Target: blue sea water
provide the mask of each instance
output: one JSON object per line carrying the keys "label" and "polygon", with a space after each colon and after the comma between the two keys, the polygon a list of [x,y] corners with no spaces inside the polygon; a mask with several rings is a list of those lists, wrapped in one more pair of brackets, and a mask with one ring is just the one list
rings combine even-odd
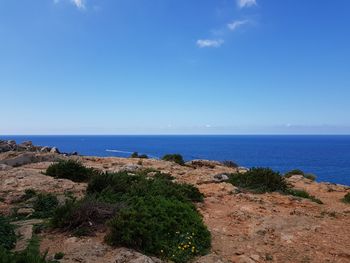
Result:
{"label": "blue sea water", "polygon": [[152,157],[158,158],[168,153],[181,153],[186,160],[197,159],[224,160],[235,160],[240,166],[251,167],[270,167],[283,173],[292,169],[298,168],[317,175],[317,180],[350,185],[350,136],[240,136],[236,135],[232,136],[153,136],[0,136],[0,139],[11,139],[21,142],[30,139],[35,145],[50,146],[55,146],[64,152],[71,152],[76,151],[83,155],[102,156],[113,156],[126,157],[135,151],[146,154]]}

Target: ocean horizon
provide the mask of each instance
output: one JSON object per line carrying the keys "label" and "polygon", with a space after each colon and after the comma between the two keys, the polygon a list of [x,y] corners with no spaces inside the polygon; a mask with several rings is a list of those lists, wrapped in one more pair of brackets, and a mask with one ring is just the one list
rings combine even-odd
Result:
{"label": "ocean horizon", "polygon": [[134,152],[141,154],[146,154],[151,158],[160,158],[167,153],[180,153],[186,161],[197,159],[204,159],[221,161],[226,160],[231,160],[245,167],[269,167],[282,173],[295,169],[300,169],[305,172],[315,174],[318,181],[350,185],[350,135],[1,135],[0,140],[14,140],[18,143],[29,140],[36,145],[58,147],[61,152],[77,152],[82,155],[108,157],[128,157]]}

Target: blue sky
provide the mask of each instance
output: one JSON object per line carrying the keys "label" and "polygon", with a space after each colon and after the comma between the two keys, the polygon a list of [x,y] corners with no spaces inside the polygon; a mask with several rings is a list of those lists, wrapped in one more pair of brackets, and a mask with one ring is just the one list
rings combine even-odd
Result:
{"label": "blue sky", "polygon": [[0,134],[306,134],[320,134],[329,133],[350,134],[350,1],[345,0],[161,0],[0,0],[0,107],[1,117]]}

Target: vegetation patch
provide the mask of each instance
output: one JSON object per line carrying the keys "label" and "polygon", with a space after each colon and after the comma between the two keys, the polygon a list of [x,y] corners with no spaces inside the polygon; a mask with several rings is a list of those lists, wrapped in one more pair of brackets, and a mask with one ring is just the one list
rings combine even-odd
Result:
{"label": "vegetation patch", "polygon": [[56,178],[67,179],[71,180],[75,182],[86,182],[94,175],[98,173],[95,169],[86,167],[79,162],[74,160],[68,159],[70,160],[62,160],[49,166],[47,169],[45,174]]}
{"label": "vegetation patch", "polygon": [[224,160],[223,162],[222,160],[222,164],[227,167],[232,168],[238,168],[239,166],[238,164],[232,161],[228,160]]}
{"label": "vegetation patch", "polygon": [[282,177],[280,173],[276,172],[269,168],[253,168],[244,174],[240,173],[231,174],[229,177],[229,182],[238,187],[247,189],[251,191],[259,193],[272,192],[276,191],[279,192],[284,192],[288,189],[288,185],[284,177]]}
{"label": "vegetation patch", "polygon": [[84,236],[93,234],[97,230],[104,228],[105,222],[115,216],[120,209],[122,205],[114,204],[110,204],[97,201],[93,199],[86,198],[80,201],[70,200],[65,203],[65,205],[58,207],[55,211],[51,223],[53,227],[60,228],[65,231],[72,231],[74,235],[80,236]]}
{"label": "vegetation patch", "polygon": [[101,173],[91,178],[87,188],[87,196],[81,201],[70,200],[64,205],[57,208],[51,221],[51,225],[66,231],[71,231],[76,235],[92,234],[106,223],[108,230],[106,238],[107,243],[114,246],[124,246],[136,249],[146,254],[155,256],[175,262],[187,262],[194,257],[205,253],[210,247],[210,234],[192,202],[198,202],[203,201],[203,196],[195,186],[173,182],[172,177],[167,174],[163,174],[158,171],[152,171],[152,176],[146,176],[146,171],[141,171],[135,175],[131,175],[126,172],[121,172],[112,174],[106,173]]}
{"label": "vegetation patch", "polygon": [[[5,217],[0,215],[0,248],[8,249],[12,249],[15,245],[17,238],[15,234],[14,227],[15,226],[11,225],[9,219]],[[0,258],[1,260],[1,256]]]}
{"label": "vegetation patch", "polygon": [[39,248],[39,240],[37,237],[33,237],[30,241],[27,248],[24,251],[20,252],[12,252],[7,249],[3,248],[5,247],[0,246],[0,262],[3,263],[52,263],[56,261],[50,261],[46,260],[46,257],[47,253],[41,254]]}
{"label": "vegetation patch", "polygon": [[274,192],[278,192],[295,196],[308,199],[319,204],[323,204],[323,202],[317,198],[311,195],[304,190],[291,188],[289,184],[285,181],[285,176],[283,176],[278,172],[276,172],[269,168],[251,168],[248,172],[244,173],[237,173],[229,175],[229,182],[238,187],[246,189],[257,193]]}
{"label": "vegetation patch", "polygon": [[306,178],[312,181],[315,181],[317,177],[313,174],[309,173],[305,173],[301,170],[299,169],[295,169],[293,170],[292,170],[288,172],[284,175],[287,179],[288,178],[294,175],[301,175]]}
{"label": "vegetation patch", "polygon": [[36,196],[37,194],[35,190],[33,189],[26,189],[24,194],[21,199],[24,201],[26,201]]}
{"label": "vegetation patch", "polygon": [[145,154],[140,154],[139,156],[138,152],[133,152],[130,157],[131,158],[135,158],[148,159],[148,156]]}
{"label": "vegetation patch", "polygon": [[32,217],[37,218],[47,218],[52,216],[59,203],[57,197],[54,195],[50,193],[41,193],[39,194],[38,194],[36,199],[33,204],[33,207],[35,211],[32,216]]}
{"label": "vegetation patch", "polygon": [[109,174],[110,173],[101,174],[92,178],[87,188],[87,193],[93,196],[98,200],[109,202],[124,202],[136,196],[141,197],[163,196],[163,197],[175,199],[185,202],[199,202],[203,201],[203,196],[196,187],[188,184],[184,184],[174,183],[167,175],[159,174],[154,177],[150,178],[139,174],[135,175],[130,175],[126,172],[119,172],[121,173]]}
{"label": "vegetation patch", "polygon": [[163,160],[167,161],[174,162],[180,165],[184,165],[184,163],[185,163],[183,158],[182,155],[178,154],[167,154],[163,156],[162,159]]}
{"label": "vegetation patch", "polygon": [[346,203],[350,204],[350,192],[346,194],[342,200],[345,204]]}
{"label": "vegetation patch", "polygon": [[169,259],[175,262],[186,262],[195,256],[205,253],[210,248],[210,233],[204,225],[202,219],[193,206],[189,203],[179,201],[175,199],[170,199],[159,196],[151,197],[136,197],[130,200],[129,207],[121,210],[120,214],[110,221],[108,224],[110,231],[106,238],[107,242],[112,245],[120,245],[130,247],[141,251],[147,254],[156,255],[162,258]]}
{"label": "vegetation patch", "polygon": [[286,193],[294,196],[303,198],[308,199],[309,199],[314,202],[319,204],[323,204],[323,202],[319,199],[314,196],[310,195],[309,193],[304,190],[300,189],[288,189],[286,192]]}

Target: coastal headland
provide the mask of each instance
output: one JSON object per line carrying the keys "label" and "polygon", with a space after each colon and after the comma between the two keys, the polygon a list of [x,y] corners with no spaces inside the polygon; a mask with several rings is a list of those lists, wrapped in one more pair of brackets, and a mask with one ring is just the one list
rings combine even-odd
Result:
{"label": "coastal headland", "polygon": [[151,178],[159,172],[172,176],[175,183],[185,183],[195,186],[204,197],[203,202],[196,202],[195,207],[201,216],[211,235],[211,247],[205,255],[198,255],[191,261],[201,263],[240,262],[244,263],[267,262],[350,262],[350,205],[343,200],[344,196],[350,192],[350,187],[324,182],[317,182],[297,174],[284,179],[291,188],[305,191],[316,200],[277,192],[256,193],[234,185],[229,179],[231,174],[246,173],[248,169],[227,165],[218,161],[194,160],[181,165],[171,161],[142,158],[129,158],[80,156],[76,153],[70,154],[61,154],[57,148],[34,146],[29,142],[18,145],[14,142],[0,141],[0,215],[9,217],[16,226],[18,237],[14,250],[22,251],[34,234],[40,238],[40,252],[48,251],[47,258],[54,258],[59,252],[62,256],[61,262],[114,262],[118,263],[127,262],[139,263],[166,262],[163,258],[145,254],[130,248],[109,246],[104,239],[109,229],[101,228],[92,235],[74,235],[68,231],[53,230],[48,227],[40,231],[36,231],[38,225],[42,224],[45,220],[32,216],[35,210],[28,200],[23,199],[28,192],[50,194],[56,196],[59,203],[64,203],[68,196],[80,199],[86,195],[88,183],[53,177],[46,175],[47,168],[55,162],[73,160],[90,169],[105,173],[115,173],[122,172],[133,175],[141,171],[147,177]]}

